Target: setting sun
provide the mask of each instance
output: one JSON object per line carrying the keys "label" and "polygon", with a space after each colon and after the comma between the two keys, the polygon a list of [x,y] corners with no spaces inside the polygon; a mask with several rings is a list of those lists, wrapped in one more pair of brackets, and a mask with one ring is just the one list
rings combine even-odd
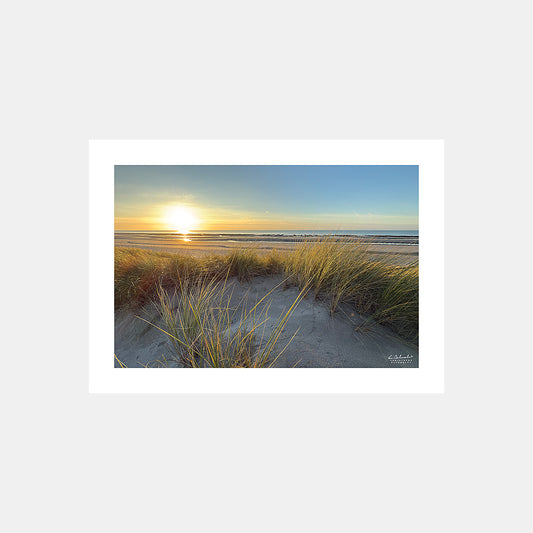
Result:
{"label": "setting sun", "polygon": [[167,224],[173,229],[183,234],[186,234],[197,228],[199,221],[196,211],[192,208],[184,206],[177,206],[169,209],[167,217]]}

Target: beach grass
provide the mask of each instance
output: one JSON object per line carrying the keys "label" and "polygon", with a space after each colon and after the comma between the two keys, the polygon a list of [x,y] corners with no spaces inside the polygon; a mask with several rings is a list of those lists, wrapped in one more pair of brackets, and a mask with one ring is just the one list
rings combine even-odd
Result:
{"label": "beach grass", "polygon": [[158,329],[170,338],[173,354],[154,361],[150,365],[160,367],[179,366],[191,368],[263,368],[273,366],[291,342],[296,333],[284,343],[280,343],[280,338],[292,313],[306,293],[305,287],[298,295],[292,304],[276,321],[273,325],[269,324],[270,295],[276,287],[252,305],[245,297],[237,302],[233,301],[232,292],[227,285],[227,280],[220,281],[204,278],[194,283],[184,280],[172,295],[160,285],[157,289],[157,298],[156,302],[163,324],[162,328],[141,317],[137,317]]}
{"label": "beach grass", "polygon": [[284,273],[290,281],[300,287],[306,286],[311,288],[316,298],[324,298],[329,304],[332,315],[341,303],[353,307],[355,311],[389,327],[404,338],[415,342],[418,338],[418,260],[402,266],[392,254],[379,260],[373,258],[368,245],[355,240],[340,240],[330,237],[326,237],[317,242],[302,242],[293,253],[287,255],[284,262]]}
{"label": "beach grass", "polygon": [[[236,249],[225,255],[211,255],[200,257],[176,253],[151,251],[134,248],[115,248],[115,307],[137,308],[155,299],[159,304],[164,317],[164,292],[169,289],[185,295],[182,304],[190,314],[195,308],[201,320],[188,318],[184,308],[171,319],[180,322],[179,331],[167,332],[189,345],[193,339],[197,344],[198,330],[205,336],[217,323],[210,313],[204,313],[204,305],[211,306],[228,279],[234,277],[244,282],[263,276],[282,275],[286,286],[297,286],[302,291],[311,291],[315,299],[326,301],[332,314],[341,309],[350,309],[378,323],[386,326],[403,338],[416,343],[418,339],[418,260],[406,265],[394,260],[393,254],[385,254],[378,260],[370,253],[368,245],[354,239],[338,239],[328,235],[318,240],[308,241],[302,240],[293,251],[274,251],[261,255],[253,248]],[[246,342],[251,342],[253,334],[244,333],[232,344],[222,343],[222,330],[216,332],[209,342],[220,343],[221,350],[231,345],[241,354],[247,354]],[[235,318],[228,309],[218,313],[216,320],[220,320],[220,326]],[[195,323],[196,333],[186,334],[188,323]]]}
{"label": "beach grass", "polygon": [[226,255],[211,255],[203,257],[196,257],[184,254],[129,248],[115,247],[115,308],[127,306],[135,308],[148,302],[156,294],[158,285],[164,288],[178,287],[185,279],[192,284],[208,279],[217,281],[236,276],[241,282],[258,276],[278,274],[283,271],[283,261],[282,254],[275,252],[262,257],[253,249],[235,250]]}

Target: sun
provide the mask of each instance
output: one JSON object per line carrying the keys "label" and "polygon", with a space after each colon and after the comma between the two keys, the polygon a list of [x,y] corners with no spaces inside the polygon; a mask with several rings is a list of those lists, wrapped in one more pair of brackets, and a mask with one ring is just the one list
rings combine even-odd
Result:
{"label": "sun", "polygon": [[199,220],[194,209],[186,206],[176,206],[169,209],[167,216],[167,224],[177,231],[182,234],[186,234],[198,227]]}

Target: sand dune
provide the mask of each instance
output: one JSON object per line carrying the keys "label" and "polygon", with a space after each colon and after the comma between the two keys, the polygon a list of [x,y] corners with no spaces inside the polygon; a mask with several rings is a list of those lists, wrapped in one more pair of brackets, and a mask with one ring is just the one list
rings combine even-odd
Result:
{"label": "sand dune", "polygon": [[[332,317],[326,304],[308,296],[300,302],[288,322],[279,343],[282,348],[296,332],[294,339],[276,363],[275,367],[301,367],[305,368],[322,367],[390,367],[401,368],[418,366],[418,348],[396,336],[388,329],[380,325],[369,323],[365,318],[354,313],[346,314],[341,309]],[[157,325],[162,326],[154,306],[150,304],[137,313],[127,310],[117,311],[115,315],[115,354],[126,366],[140,368],[164,355],[168,357],[173,352],[168,336],[135,316],[139,314]],[[240,282],[235,279],[231,280],[229,286],[232,293],[232,301],[239,302],[245,297],[253,304],[274,288],[272,292],[269,313],[270,319],[265,326],[265,335],[269,334],[279,316],[291,306],[298,294],[298,288],[275,288],[282,281],[280,277],[270,278],[256,278],[249,282]]]}

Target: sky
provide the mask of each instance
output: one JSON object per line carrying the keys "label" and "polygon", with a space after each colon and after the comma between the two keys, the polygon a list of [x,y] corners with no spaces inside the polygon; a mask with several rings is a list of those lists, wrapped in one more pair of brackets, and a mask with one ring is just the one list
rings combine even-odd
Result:
{"label": "sky", "polygon": [[206,165],[184,166],[122,166],[115,166],[115,230],[181,230],[180,225],[189,230],[334,230],[418,230],[418,166],[224,166]]}

